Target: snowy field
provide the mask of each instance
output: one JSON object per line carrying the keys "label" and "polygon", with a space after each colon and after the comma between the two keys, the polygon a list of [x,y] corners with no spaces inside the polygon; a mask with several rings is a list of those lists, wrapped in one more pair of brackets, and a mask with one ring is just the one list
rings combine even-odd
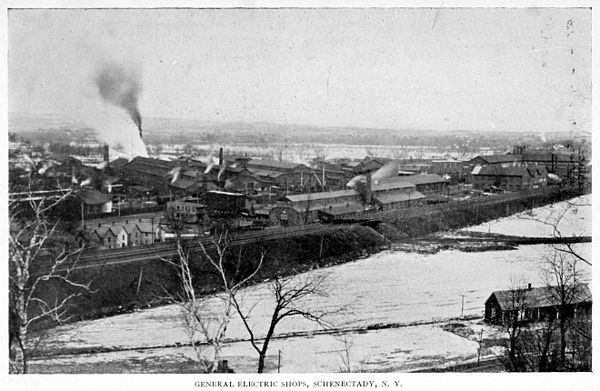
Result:
{"label": "snowy field", "polygon": [[529,212],[524,212],[500,219],[488,222],[465,229],[468,231],[476,231],[530,237],[544,237],[559,236],[576,236],[591,235],[592,229],[592,195],[588,194],[577,198],[543,207],[535,208]]}
{"label": "snowy field", "polygon": [[[299,280],[317,275],[326,275],[328,297],[312,297],[302,304],[310,310],[333,310],[346,306],[344,311],[331,316],[329,320],[334,326],[348,330],[375,325],[407,325],[456,318],[462,316],[482,316],[485,301],[492,291],[508,289],[512,279],[522,279],[536,286],[543,283],[540,267],[545,258],[553,254],[552,247],[545,245],[519,246],[517,250],[481,252],[442,251],[435,254],[417,254],[398,251],[385,251],[365,259],[307,273],[293,278]],[[472,359],[476,351],[475,343],[445,331],[434,324],[362,332],[350,331],[346,334],[351,340],[357,370],[380,371],[400,371],[436,363]],[[46,346],[61,348],[92,347],[111,347],[126,348],[153,347],[187,342],[177,304],[160,307],[98,320],[75,323],[54,329],[46,342]],[[342,343],[332,335],[315,335],[274,340],[270,348],[271,356],[281,350],[284,357],[285,372],[339,372],[339,353]],[[273,303],[266,284],[260,284],[244,290],[244,304],[247,309],[254,307],[250,321],[259,336],[266,332]],[[255,355],[248,342],[228,344],[224,352],[238,372],[251,371]],[[291,333],[319,329],[315,324],[300,318],[290,318],[280,323],[275,333]],[[78,360],[102,360],[128,356],[151,357],[153,349],[76,357]],[[234,317],[227,331],[227,339],[247,338],[247,333],[238,319]],[[515,234],[521,222],[512,221],[512,229],[508,232],[501,231],[507,222],[502,219],[488,226],[491,232]],[[577,244],[577,249],[589,257],[591,243]],[[584,280],[591,280],[591,269],[580,262]],[[579,213],[565,216],[565,222],[576,228],[569,220],[580,221]],[[188,348],[159,349],[166,355],[169,349],[185,356]],[[215,312],[220,306],[214,300],[210,305]],[[530,228],[527,232],[534,236],[543,236]]]}

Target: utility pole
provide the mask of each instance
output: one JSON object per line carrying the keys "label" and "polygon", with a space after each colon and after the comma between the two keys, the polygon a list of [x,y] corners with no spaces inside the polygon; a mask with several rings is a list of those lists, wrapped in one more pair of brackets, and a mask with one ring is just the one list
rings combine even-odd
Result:
{"label": "utility pole", "polygon": [[477,365],[478,367],[480,363],[481,347],[482,343],[482,339],[483,329],[481,329],[480,332],[480,337],[478,341],[479,347],[478,345],[477,354]]}
{"label": "utility pole", "polygon": [[85,226],[84,209],[84,203],[82,199],[81,202],[81,214],[82,224],[82,228],[86,227]]}
{"label": "utility pole", "polygon": [[463,318],[464,314],[464,295],[465,294],[461,295],[462,299],[461,304],[461,318]]}
{"label": "utility pole", "polygon": [[281,356],[282,352],[280,349],[278,352],[278,362],[277,371],[278,375],[280,373],[281,361]]}

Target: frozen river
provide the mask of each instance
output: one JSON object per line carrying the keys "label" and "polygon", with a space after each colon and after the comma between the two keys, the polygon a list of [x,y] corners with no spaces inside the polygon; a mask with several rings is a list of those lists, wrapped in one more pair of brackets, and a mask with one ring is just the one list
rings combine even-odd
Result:
{"label": "frozen river", "polygon": [[[485,301],[492,291],[510,288],[511,279],[521,279],[536,285],[543,283],[540,268],[545,259],[553,254],[553,248],[545,245],[519,246],[516,250],[479,252],[442,251],[435,254],[419,254],[395,251],[385,251],[363,259],[329,268],[309,272],[293,278],[299,280],[325,274],[328,297],[311,297],[303,303],[303,307],[315,311],[332,311],[341,307],[347,308],[327,319],[336,327],[353,329],[365,326],[420,323],[471,315],[482,316]],[[105,347],[148,347],[188,342],[180,318],[180,308],[175,304],[118,316],[68,325],[54,330],[49,342],[64,347],[100,346]],[[348,334],[353,338],[356,361],[364,364],[367,370],[400,370],[410,368],[417,361],[433,357],[465,357],[473,354],[475,347],[470,342],[438,328],[420,326],[422,328],[407,327]],[[273,342],[271,354],[281,350],[286,353],[285,369],[289,372],[338,371],[339,367],[338,349],[340,342],[331,335],[283,339]],[[274,305],[267,284],[260,284],[244,290],[244,304],[248,309],[254,307],[250,320],[259,335],[264,335]],[[247,341],[229,345],[224,352],[235,367],[235,361],[244,362],[255,356]],[[290,318],[279,324],[277,334],[319,329],[316,324],[300,318]],[[240,321],[234,317],[227,331],[227,338],[246,338],[247,334]],[[530,219],[527,232],[534,236],[543,236],[547,233],[545,223],[536,227]],[[503,218],[485,226],[485,231],[503,230],[507,223]],[[589,214],[582,205],[577,213],[565,214],[564,221],[578,219]],[[576,248],[589,257],[591,251],[591,244],[579,244]],[[591,269],[580,262],[583,279],[591,279]],[[308,351],[313,358],[308,362],[301,359]],[[520,223],[512,219],[513,234]],[[212,302],[212,308],[219,308],[217,302]],[[581,220],[574,225],[581,228]],[[299,357],[295,361],[288,357]]]}

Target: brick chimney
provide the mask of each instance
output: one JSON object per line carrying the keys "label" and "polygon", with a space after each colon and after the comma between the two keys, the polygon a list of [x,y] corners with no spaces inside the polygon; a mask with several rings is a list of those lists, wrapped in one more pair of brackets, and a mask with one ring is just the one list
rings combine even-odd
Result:
{"label": "brick chimney", "polygon": [[108,144],[104,144],[103,147],[103,160],[105,163],[109,163],[109,148]]}
{"label": "brick chimney", "polygon": [[372,203],[372,174],[369,170],[366,174],[366,190],[365,201],[368,205]]}

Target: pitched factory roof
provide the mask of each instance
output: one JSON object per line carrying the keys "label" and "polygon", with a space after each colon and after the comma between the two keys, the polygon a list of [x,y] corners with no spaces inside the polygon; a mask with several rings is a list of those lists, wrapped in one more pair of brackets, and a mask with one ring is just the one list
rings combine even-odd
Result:
{"label": "pitched factory roof", "polygon": [[134,191],[144,193],[152,191],[152,189],[144,186],[138,185],[131,185],[133,186],[129,186],[129,189]]}
{"label": "pitched factory roof", "polygon": [[303,167],[308,168],[302,164],[298,163],[294,163],[274,160],[262,159],[258,160],[252,159],[247,163],[248,167],[270,167],[280,169],[293,169],[299,167]]}
{"label": "pitched factory roof", "polygon": [[[558,291],[558,287],[554,286],[542,287],[526,289],[521,292],[514,290],[496,291],[492,293],[486,302],[495,297],[499,305],[502,310],[514,310],[516,302],[522,301],[525,307],[529,308],[546,307],[557,305]],[[572,304],[587,303],[592,303],[592,296],[588,284],[582,283],[577,285],[573,289],[572,300],[570,300]],[[521,300],[518,296],[523,295]]]}
{"label": "pitched factory roof", "polygon": [[416,175],[412,175],[401,177],[402,181],[410,183],[417,185],[427,184],[440,183],[444,183],[447,181],[440,176],[436,174],[420,174]]}
{"label": "pitched factory roof", "polygon": [[528,176],[533,176],[538,174],[533,172],[534,168],[529,168],[526,166],[511,166],[507,167],[497,166],[483,166],[477,173],[473,172],[473,175],[492,176],[515,176],[519,177]]}
{"label": "pitched factory roof", "polygon": [[118,158],[110,162],[110,164],[109,164],[111,168],[119,169],[129,162],[129,160],[121,157],[122,158]]}
{"label": "pitched factory roof", "polygon": [[395,193],[375,194],[374,197],[376,200],[383,204],[388,204],[400,202],[403,202],[419,200],[425,198],[425,196],[419,192],[415,191],[405,193]]}
{"label": "pitched factory roof", "polygon": [[289,195],[284,198],[292,202],[299,202],[315,200],[336,198],[340,197],[344,197],[357,196],[357,192],[354,190],[340,190],[336,191],[327,192],[309,193],[299,194],[293,195]]}
{"label": "pitched factory roof", "polygon": [[287,174],[282,172],[277,171],[265,170],[260,170],[250,169],[249,171],[255,175],[261,177],[265,177],[276,178],[283,175]]}
{"label": "pitched factory roof", "polygon": [[521,160],[521,156],[519,155],[507,154],[503,155],[480,155],[472,159],[473,160],[479,158],[483,160],[487,163],[489,164],[502,163],[512,162]]}
{"label": "pitched factory roof", "polygon": [[175,182],[169,184],[172,186],[172,187],[185,190],[190,188],[198,182],[196,181],[182,178],[178,178]]}
{"label": "pitched factory roof", "polygon": [[385,191],[399,189],[410,188],[414,188],[416,184],[408,182],[404,179],[408,177],[403,177],[396,180],[375,184],[372,185],[372,191],[375,193],[381,191]]}
{"label": "pitched factory roof", "polygon": [[540,152],[527,152],[522,155],[522,160],[527,161],[547,162],[551,162],[553,158],[552,159],[553,154],[555,161],[560,162],[571,162],[571,158],[574,163],[578,158],[573,154],[558,153]]}
{"label": "pitched factory roof", "polygon": [[108,197],[104,194],[96,190],[90,189],[81,190],[77,192],[77,196],[87,205],[99,205],[108,203],[110,201]]}
{"label": "pitched factory roof", "polygon": [[141,171],[148,174],[153,174],[159,176],[164,176],[175,167],[180,163],[178,162],[171,162],[164,160],[148,158],[140,157],[138,156],[128,163],[123,166],[123,168],[135,171]]}
{"label": "pitched factory roof", "polygon": [[326,207],[318,209],[319,211],[328,215],[335,216],[343,215],[350,213],[356,213],[364,210],[363,204],[358,203],[352,203],[348,204],[333,205]]}

